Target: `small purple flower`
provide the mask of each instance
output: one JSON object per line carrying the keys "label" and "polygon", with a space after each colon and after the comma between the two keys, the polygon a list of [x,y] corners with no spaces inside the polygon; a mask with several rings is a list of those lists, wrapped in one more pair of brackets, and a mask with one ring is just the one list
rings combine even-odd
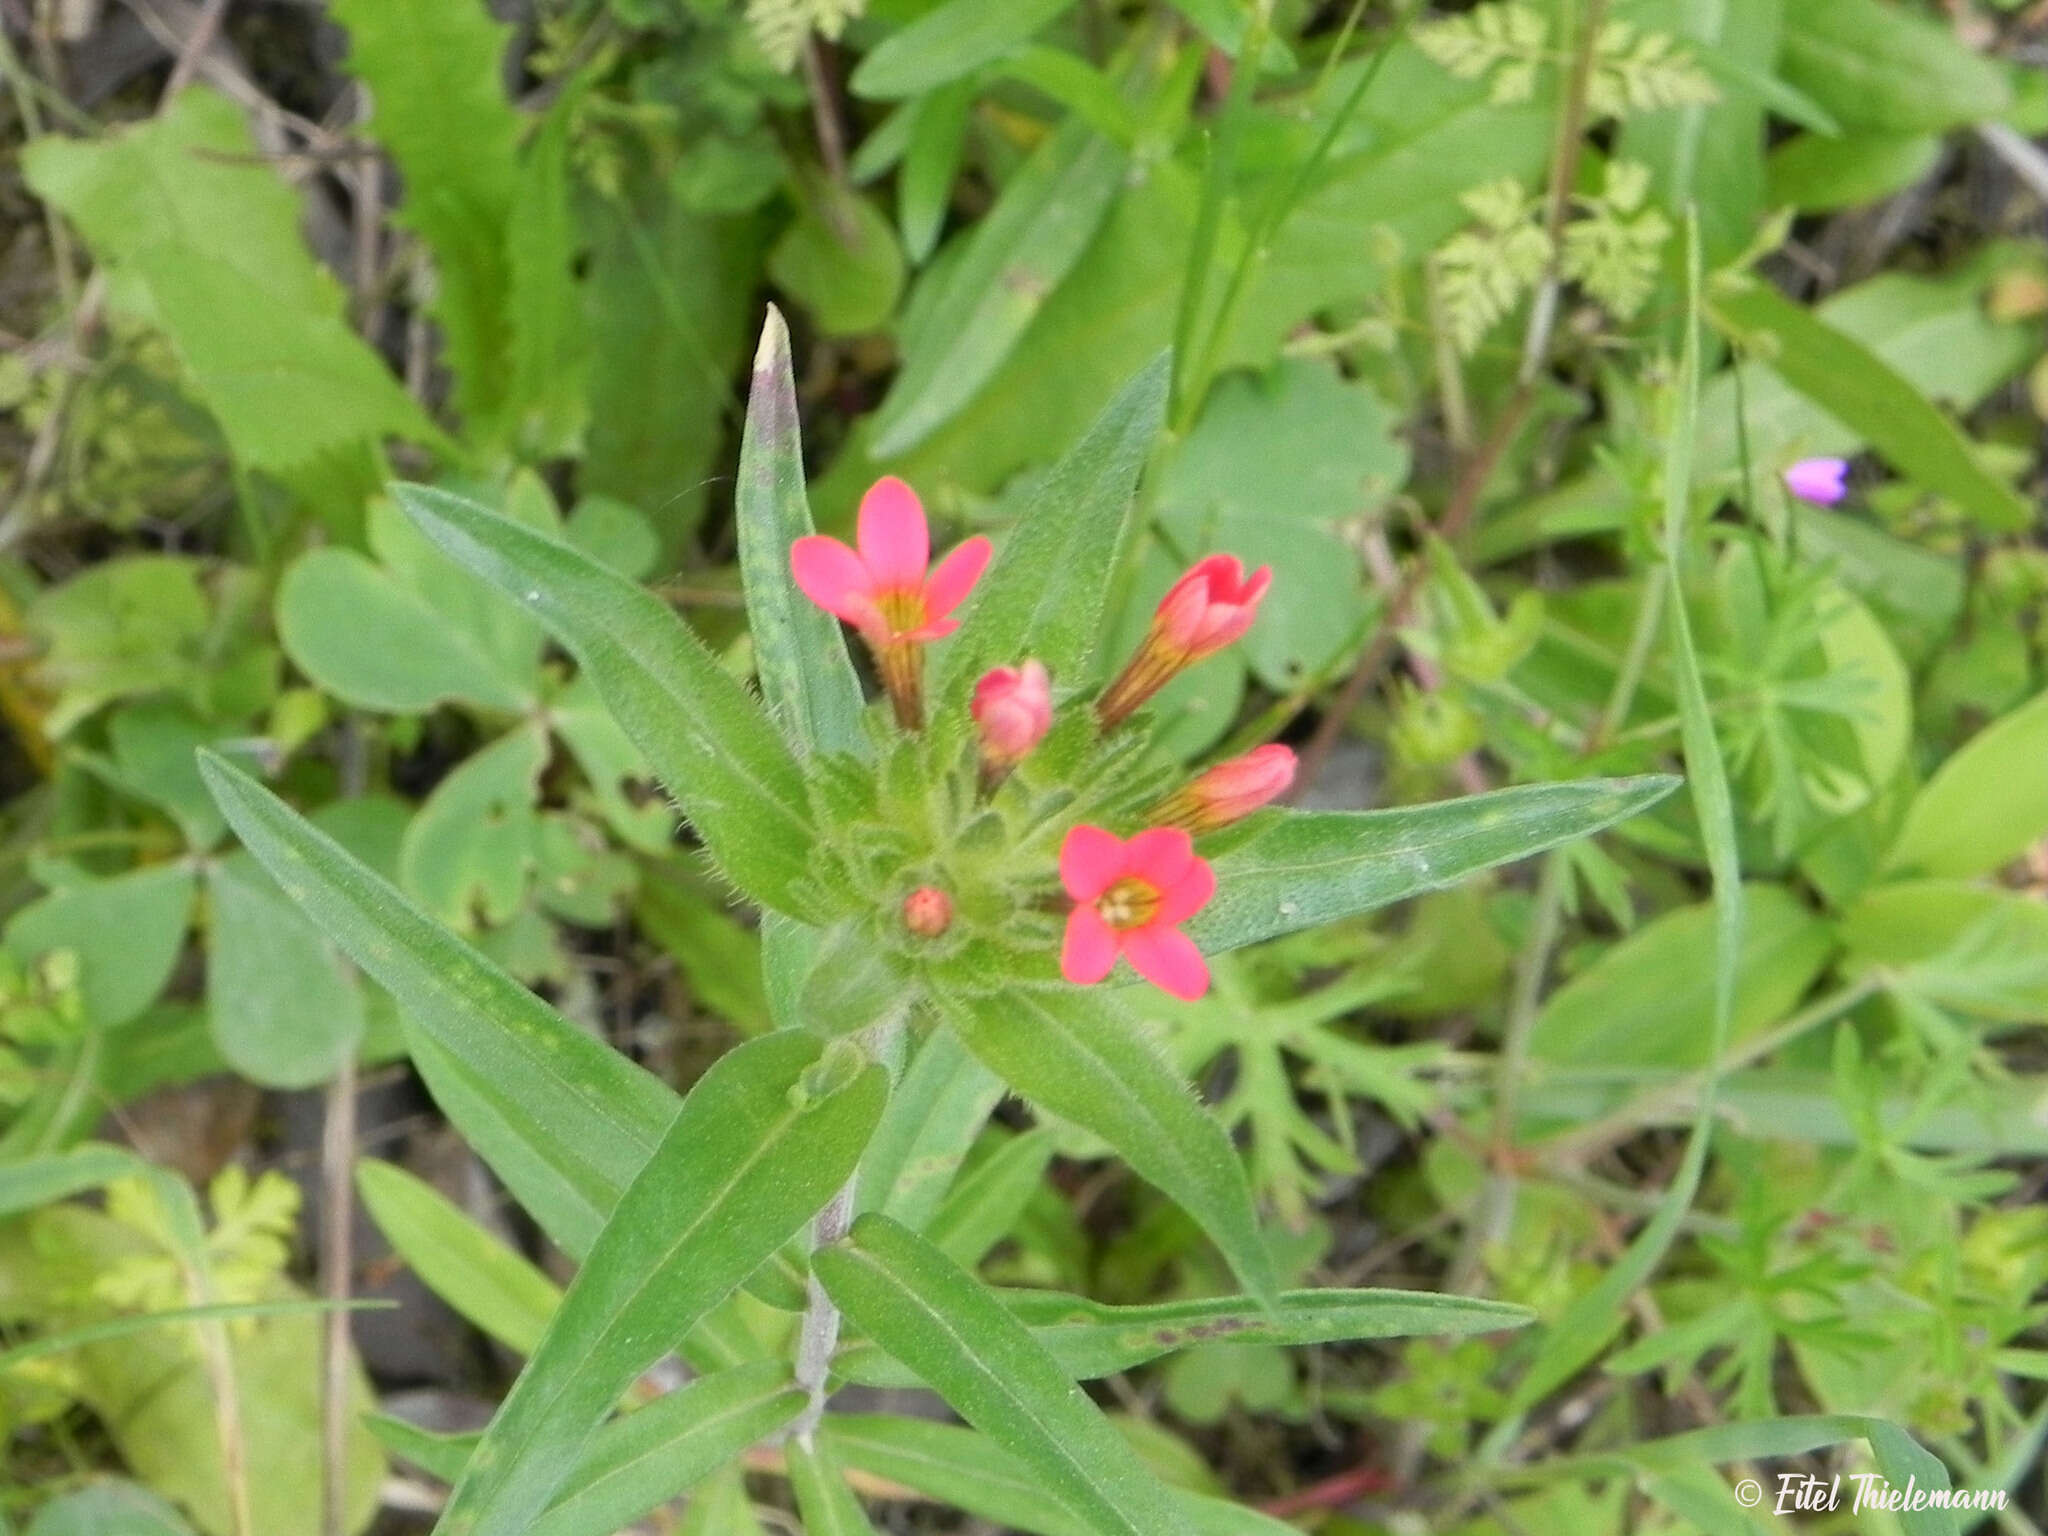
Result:
{"label": "small purple flower", "polygon": [[1804,501],[1821,506],[1832,506],[1843,500],[1847,493],[1846,480],[1849,465],[1845,459],[1821,457],[1799,460],[1783,472],[1784,483],[1793,495]]}

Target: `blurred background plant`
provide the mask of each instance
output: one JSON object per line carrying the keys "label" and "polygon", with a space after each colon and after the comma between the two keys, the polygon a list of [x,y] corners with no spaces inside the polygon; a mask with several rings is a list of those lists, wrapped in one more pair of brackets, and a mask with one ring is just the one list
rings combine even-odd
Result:
{"label": "blurred background plant", "polygon": [[[686,854],[640,755],[532,619],[436,551],[380,494],[393,472],[436,478],[658,590],[747,676],[730,507],[746,361],[768,297],[792,316],[817,522],[837,530],[878,474],[904,475],[947,530],[1004,533],[1042,474],[1149,358],[1174,348],[1168,428],[1143,481],[1146,536],[1123,578],[1123,646],[1188,559],[1217,547],[1274,567],[1276,598],[1249,639],[1164,694],[1168,748],[1190,762],[1278,735],[1300,749],[1302,801],[1356,807],[1676,762],[1686,687],[1669,617],[1689,620],[1729,780],[1748,915],[1718,1062],[1709,848],[1684,798],[1539,863],[1225,961],[1206,1000],[1145,1003],[1169,1049],[1221,1105],[1299,1277],[1479,1293],[1525,1303],[1581,1348],[1205,1346],[1109,1381],[1119,1421],[1165,1476],[1330,1533],[1755,1529],[1718,1473],[1643,1449],[1657,1435],[1753,1420],[1744,1455],[1832,1465],[1796,1415],[1871,1414],[1911,1430],[1966,1484],[2013,1490],[2012,1533],[2042,1522],[2043,1035],[2048,1013],[2048,548],[2043,548],[2045,17],[2019,0],[1491,0],[1476,4],[848,0],[6,1],[0,392],[0,657],[6,920],[0,942],[0,1407],[8,1444],[0,1524],[64,1532],[423,1530],[437,1486],[368,1435],[363,1405],[442,1431],[475,1427],[568,1268],[434,1113],[393,1008],[230,838],[192,763],[202,745],[236,758],[521,979],[680,1088],[734,1039],[769,1028],[756,926]],[[1225,1281],[1190,1224],[1078,1132],[981,1101],[982,1130],[937,1228],[990,1279],[1142,1302],[1217,1291]],[[780,1483],[725,1478],[654,1529],[736,1533],[789,1522]],[[1690,444],[1686,577],[1674,591],[1658,521],[1666,446]],[[1689,229],[1704,257],[1705,377],[1689,411],[1679,361]],[[894,1530],[934,1530],[886,1446],[865,1466]],[[1794,499],[1782,472],[1817,454],[1854,461],[1840,505]],[[1680,1151],[1714,1081],[1722,1120],[1695,1192]],[[402,1300],[399,1311],[312,1316],[307,1291]]]}

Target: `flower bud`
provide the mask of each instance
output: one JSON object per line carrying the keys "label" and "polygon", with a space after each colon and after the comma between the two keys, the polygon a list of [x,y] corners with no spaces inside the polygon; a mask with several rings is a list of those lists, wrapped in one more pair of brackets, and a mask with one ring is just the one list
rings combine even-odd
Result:
{"label": "flower bud", "polygon": [[1150,816],[1153,824],[1182,827],[1195,835],[1229,825],[1281,796],[1292,784],[1296,769],[1296,755],[1289,747],[1276,742],[1211,767],[1166,798]]}
{"label": "flower bud", "polygon": [[1120,723],[1183,669],[1233,644],[1249,630],[1271,581],[1271,568],[1262,566],[1248,576],[1236,556],[1220,554],[1206,557],[1188,570],[1163,597],[1145,636],[1123,671],[1097,701],[1097,717],[1105,730]]}
{"label": "flower bud", "polygon": [[986,770],[999,775],[1027,756],[1045,736],[1052,719],[1049,674],[1037,660],[1026,660],[1018,667],[996,667],[977,680],[970,709],[979,733],[982,761]]}
{"label": "flower bud", "polygon": [[904,900],[902,910],[904,923],[909,932],[921,938],[932,939],[944,934],[950,925],[953,913],[952,901],[945,892],[933,886],[922,886],[910,893]]}
{"label": "flower bud", "polygon": [[1832,506],[1842,501],[1847,494],[1846,479],[1849,466],[1846,460],[1839,458],[1809,458],[1793,463],[1783,474],[1784,483],[1795,497],[1816,505]]}

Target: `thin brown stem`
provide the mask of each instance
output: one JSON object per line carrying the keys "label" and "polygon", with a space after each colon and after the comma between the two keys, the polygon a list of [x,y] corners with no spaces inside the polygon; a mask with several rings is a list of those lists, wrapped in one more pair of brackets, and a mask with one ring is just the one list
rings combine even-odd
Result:
{"label": "thin brown stem", "polygon": [[323,1319],[320,1413],[321,1424],[322,1536],[348,1536],[347,1510],[350,1403],[351,1312],[343,1305],[351,1299],[353,1262],[353,1176],[357,1123],[357,1070],[352,1053],[345,1057],[327,1088],[321,1154],[322,1204],[321,1274],[323,1298],[337,1304]]}

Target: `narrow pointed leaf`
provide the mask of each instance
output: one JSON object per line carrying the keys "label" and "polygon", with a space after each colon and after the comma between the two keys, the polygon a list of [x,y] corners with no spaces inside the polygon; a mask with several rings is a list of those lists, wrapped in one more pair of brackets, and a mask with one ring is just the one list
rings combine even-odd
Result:
{"label": "narrow pointed leaf", "polygon": [[532,1528],[531,1536],[608,1536],[633,1524],[793,1419],[809,1398],[789,1384],[787,1369],[781,1362],[757,1362],[706,1376],[602,1427],[551,1508]]}
{"label": "narrow pointed leaf", "polygon": [[361,1159],[356,1166],[356,1186],[366,1208],[394,1250],[435,1294],[485,1333],[521,1355],[530,1354],[560,1301],[560,1287],[424,1180],[393,1164],[375,1159]]}
{"label": "narrow pointed leaf", "polygon": [[886,1217],[871,1213],[858,1219],[847,1239],[815,1254],[814,1271],[846,1316],[932,1386],[960,1415],[1025,1464],[1042,1482],[1045,1491],[1103,1536],[1177,1536],[1185,1530],[1167,1490],[1054,1360],[988,1290],[930,1245]]}
{"label": "narrow pointed leaf", "polygon": [[[1675,600],[1667,605],[1683,754],[1689,791],[1709,868],[1715,915],[1715,979],[1711,1037],[1706,1054],[1708,1075],[1681,1164],[1653,1215],[1591,1288],[1575,1297],[1547,1329],[1509,1399],[1511,1414],[1525,1414],[1584,1367],[1619,1332],[1631,1295],[1650,1278],[1670,1248],[1699,1189],[1714,1131],[1721,1059],[1730,1037],[1745,924],[1745,906],[1732,797],[1686,604]],[[1695,429],[1699,415],[1701,259],[1696,228],[1689,231],[1688,300],[1676,427],[1664,448],[1662,542],[1668,580],[1682,592],[1691,521]]]}
{"label": "narrow pointed leaf", "polygon": [[799,420],[793,383],[788,332],[780,313],[770,306],[757,352],[738,469],[736,519],[739,560],[760,685],[770,712],[804,754],[815,750],[860,753],[869,750],[860,723],[864,698],[838,620],[812,603],[796,586],[789,561],[792,544],[815,531],[806,495]]}
{"label": "narrow pointed leaf", "polygon": [[[827,1418],[823,1434],[843,1464],[902,1485],[969,1512],[998,1527],[1041,1536],[1092,1536],[1095,1528],[1046,1497],[1044,1481],[1030,1466],[1004,1451],[987,1436],[961,1426],[922,1419],[835,1413]],[[1299,1536],[1298,1528],[1237,1503],[1169,1488],[1184,1536]]]}
{"label": "narrow pointed leaf", "polygon": [[[548,1512],[535,1523],[530,1536],[610,1536],[679,1494],[794,1418],[808,1397],[790,1384],[788,1368],[780,1362],[756,1362],[707,1375],[607,1423],[595,1434]],[[451,1484],[458,1481],[481,1436],[434,1434],[387,1415],[374,1415],[368,1425],[388,1450]]]}
{"label": "narrow pointed leaf", "polygon": [[875,1536],[875,1530],[825,1441],[791,1440],[785,1450],[788,1475],[794,1491],[806,1536]]}
{"label": "narrow pointed leaf", "polygon": [[100,1143],[86,1143],[64,1151],[29,1157],[0,1166],[0,1219],[29,1211],[137,1172],[143,1163],[128,1149]]}
{"label": "narrow pointed leaf", "polygon": [[1217,896],[1187,924],[1187,932],[1206,953],[1218,953],[1368,911],[1586,836],[1633,816],[1668,795],[1680,781],[1673,776],[1653,775],[1627,779],[1601,779],[1523,786],[1431,804],[1365,812],[1271,812],[1255,818],[1211,856],[1219,882]]}
{"label": "narrow pointed leaf", "polygon": [[923,1231],[939,1208],[959,1168],[1004,1091],[1002,1083],[970,1053],[952,1031],[932,1031],[892,1090],[889,1108],[863,1162],[858,1208],[881,1210],[913,1230]]}
{"label": "narrow pointed leaf", "polygon": [[1748,336],[1773,338],[1776,347],[1766,353],[1770,367],[1792,388],[1869,442],[1903,473],[1926,489],[1954,500],[1984,529],[2013,532],[2032,525],[2037,513],[2024,497],[1984,467],[1964,432],[1911,383],[1857,339],[1787,299],[1762,281],[1751,279],[1741,288],[1716,293],[1712,306],[1725,325]]}
{"label": "narrow pointed leaf", "polygon": [[1163,426],[1170,362],[1162,353],[1120,391],[1081,439],[1030,492],[1023,513],[979,587],[958,635],[940,653],[939,696],[957,695],[986,668],[1036,657],[1064,685],[1085,682],[1091,651],[1103,629],[1106,604],[1132,530],[1138,478]]}
{"label": "narrow pointed leaf", "polygon": [[574,1252],[643,1167],[676,1113],[677,1097],[651,1075],[585,1033],[422,911],[410,899],[224,759],[202,752],[200,767],[217,804],[242,841],[292,900],[369,975],[393,994],[413,1029],[459,1068],[462,1095],[482,1110],[480,1118],[449,1111],[479,1151],[522,1194],[539,1181],[518,1176],[527,1169],[542,1170],[584,1207],[559,1231],[544,1208],[533,1213]]}
{"label": "narrow pointed leaf", "polygon": [[[1326,1289],[1283,1292],[1270,1315],[1253,1297],[1222,1297],[1134,1306],[1110,1306],[1067,1293],[1031,1291],[998,1293],[1004,1304],[1075,1380],[1100,1379],[1183,1349],[1215,1344],[1294,1346],[1382,1338],[1468,1335],[1525,1327],[1534,1317],[1528,1309],[1508,1303],[1425,1292]],[[914,1385],[914,1378],[872,1341],[862,1340],[847,1344],[834,1359],[834,1371],[848,1381],[874,1386]]]}
{"label": "narrow pointed leaf", "polygon": [[1269,1252],[1260,1235],[1243,1165],[1222,1126],[1202,1108],[1190,1087],[1122,1008],[1104,993],[1068,987],[1017,987],[996,994],[945,1000],[945,1019],[977,1057],[1025,1099],[1098,1135],[1139,1174],[1177,1202],[1210,1236],[1248,1290],[1268,1299],[1278,1290]]}
{"label": "narrow pointed leaf", "polygon": [[814,916],[802,890],[813,837],[804,784],[796,759],[764,712],[677,617],[650,593],[571,548],[450,492],[402,483],[392,493],[422,530],[456,560],[519,600],[577,656],[617,721],[643,752],[727,873],[756,901],[799,917]]}
{"label": "narrow pointed leaf", "polygon": [[885,1073],[873,1065],[823,1097],[798,1091],[821,1049],[813,1039],[790,1031],[749,1041],[722,1058],[692,1089],[659,1149],[622,1198],[528,1364],[485,1433],[435,1530],[438,1536],[510,1536],[526,1532],[559,1493],[598,1424],[628,1386],[820,1209],[852,1172],[882,1107]]}

